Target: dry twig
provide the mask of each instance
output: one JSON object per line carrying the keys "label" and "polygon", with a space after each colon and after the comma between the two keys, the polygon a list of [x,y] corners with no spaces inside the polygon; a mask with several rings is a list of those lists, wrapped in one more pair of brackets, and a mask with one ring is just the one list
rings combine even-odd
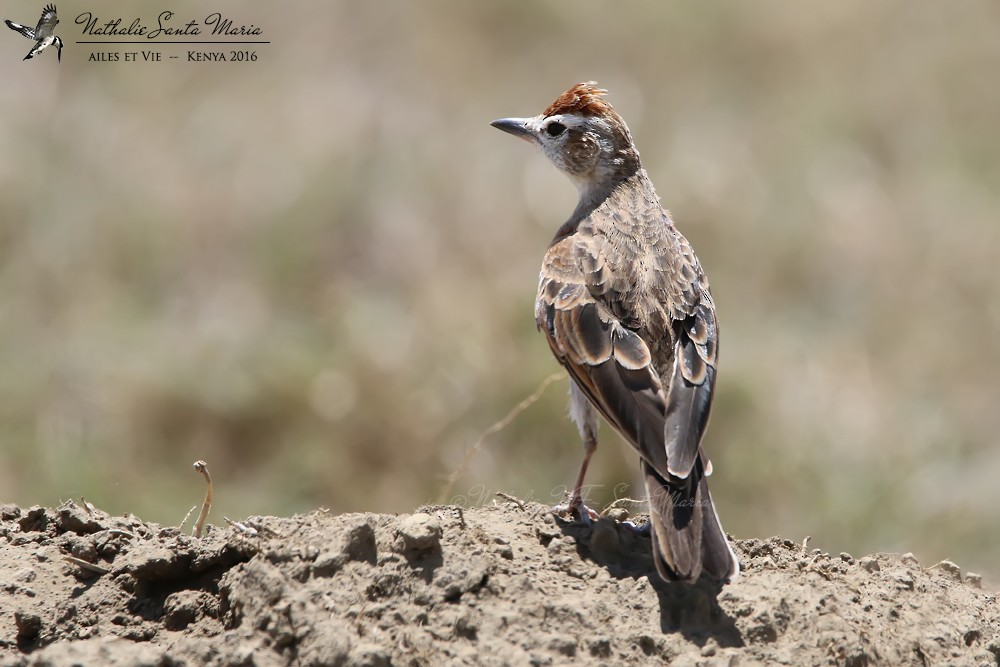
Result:
{"label": "dry twig", "polygon": [[438,499],[439,504],[446,504],[457,479],[467,470],[472,458],[481,447],[486,438],[500,431],[508,425],[522,412],[539,399],[550,384],[566,376],[564,371],[559,371],[545,378],[531,395],[520,402],[502,419],[494,423],[484,431],[473,445],[466,450],[462,461],[458,468],[449,475]]}
{"label": "dry twig", "polygon": [[64,560],[85,570],[99,574],[108,574],[111,570],[82,559],[71,556],[64,556]]}
{"label": "dry twig", "polygon": [[188,511],[182,521],[178,526],[178,530],[182,530],[190,517],[197,508],[197,505],[193,505]]}
{"label": "dry twig", "polygon": [[112,528],[107,530],[109,535],[114,535],[121,536],[129,538],[136,539],[137,536],[135,534],[125,530]]}
{"label": "dry twig", "polygon": [[231,526],[241,533],[250,537],[257,537],[259,533],[255,528],[246,524],[236,521],[231,520],[228,516],[223,516],[224,520]]}
{"label": "dry twig", "polygon": [[495,495],[517,505],[520,510],[525,510],[525,506],[523,502],[519,499],[512,495],[503,492],[497,491]]}
{"label": "dry twig", "polygon": [[626,505],[639,506],[648,505],[648,499],[635,499],[627,497],[621,497],[616,499],[606,506],[600,513],[602,517],[607,515],[612,510]]}
{"label": "dry twig", "polygon": [[204,499],[199,517],[194,527],[193,536],[199,539],[202,535],[202,531],[213,501],[212,483],[206,462],[200,460],[193,463],[193,468],[203,476],[206,482],[207,486],[206,494]]}

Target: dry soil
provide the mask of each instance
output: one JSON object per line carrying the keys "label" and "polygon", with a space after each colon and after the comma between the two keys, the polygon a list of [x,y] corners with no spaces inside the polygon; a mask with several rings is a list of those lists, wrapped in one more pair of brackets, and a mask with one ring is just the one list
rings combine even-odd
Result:
{"label": "dry soil", "polygon": [[735,582],[722,587],[704,579],[694,586],[659,581],[651,562],[649,538],[608,517],[590,527],[558,520],[537,504],[500,501],[491,507],[430,506],[409,515],[331,514],[321,511],[289,518],[255,517],[241,521],[249,530],[217,525],[201,539],[129,516],[116,517],[69,502],[58,508],[0,506],[0,665],[647,665],[1000,665],[1000,614],[995,596],[949,563],[924,568],[910,555],[879,554],[856,559],[846,554],[828,555],[783,538],[735,540],[744,571]]}

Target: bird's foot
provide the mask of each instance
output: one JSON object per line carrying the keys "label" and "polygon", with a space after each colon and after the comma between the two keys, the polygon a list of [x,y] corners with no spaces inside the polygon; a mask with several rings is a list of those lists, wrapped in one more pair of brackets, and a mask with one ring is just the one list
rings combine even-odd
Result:
{"label": "bird's foot", "polygon": [[650,536],[652,531],[650,522],[639,525],[631,521],[623,521],[620,525],[630,528],[635,536]]}
{"label": "bird's foot", "polygon": [[589,526],[599,519],[600,515],[595,511],[584,504],[580,497],[572,498],[567,502],[556,505],[551,508],[551,512],[557,516],[570,516],[579,522]]}

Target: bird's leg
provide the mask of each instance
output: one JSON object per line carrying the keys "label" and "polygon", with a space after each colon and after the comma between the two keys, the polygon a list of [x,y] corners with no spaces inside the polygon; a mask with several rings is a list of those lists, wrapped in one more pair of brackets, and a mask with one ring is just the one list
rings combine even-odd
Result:
{"label": "bird's leg", "polygon": [[589,520],[595,520],[600,517],[597,513],[586,506],[583,501],[582,490],[586,474],[590,460],[597,447],[597,436],[588,434],[584,436],[584,453],[577,479],[570,497],[568,504],[569,510],[585,523]]}
{"label": "bird's leg", "polygon": [[570,513],[584,523],[588,523],[599,518],[598,514],[584,504],[582,491],[586,474],[591,458],[597,447],[598,419],[598,414],[575,382],[571,380],[570,385],[570,413],[571,417],[578,427],[584,446],[584,455],[577,478],[569,499],[567,503],[558,505],[552,509],[556,514]]}

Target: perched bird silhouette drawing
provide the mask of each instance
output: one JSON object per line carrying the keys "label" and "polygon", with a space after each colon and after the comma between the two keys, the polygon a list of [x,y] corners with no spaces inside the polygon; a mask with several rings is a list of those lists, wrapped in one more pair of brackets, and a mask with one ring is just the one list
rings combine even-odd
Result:
{"label": "perched bird silhouette drawing", "polygon": [[53,44],[57,47],[57,60],[61,63],[61,52],[63,45],[62,39],[54,34],[55,27],[59,22],[55,5],[49,4],[44,7],[38,22],[34,28],[7,20],[4,21],[8,27],[27,38],[36,42],[23,60],[31,59]]}
{"label": "perched bird silhouette drawing", "polygon": [[626,123],[605,99],[606,92],[590,81],[570,88],[537,117],[496,119],[491,125],[535,145],[576,185],[581,197],[574,211],[557,231],[543,258],[535,310],[536,321],[554,355],[570,375],[570,412],[584,443],[584,458],[569,502],[554,509],[588,522],[594,514],[583,504],[582,487],[589,462],[597,446],[599,414],[637,450],[649,500],[652,549],[657,570],[664,579],[695,581],[703,572],[724,583],[737,575],[740,566],[722,528],[706,482],[713,468],[701,444],[708,421],[718,361],[718,322],[709,284],[697,257],[662,205],[644,168]]}

